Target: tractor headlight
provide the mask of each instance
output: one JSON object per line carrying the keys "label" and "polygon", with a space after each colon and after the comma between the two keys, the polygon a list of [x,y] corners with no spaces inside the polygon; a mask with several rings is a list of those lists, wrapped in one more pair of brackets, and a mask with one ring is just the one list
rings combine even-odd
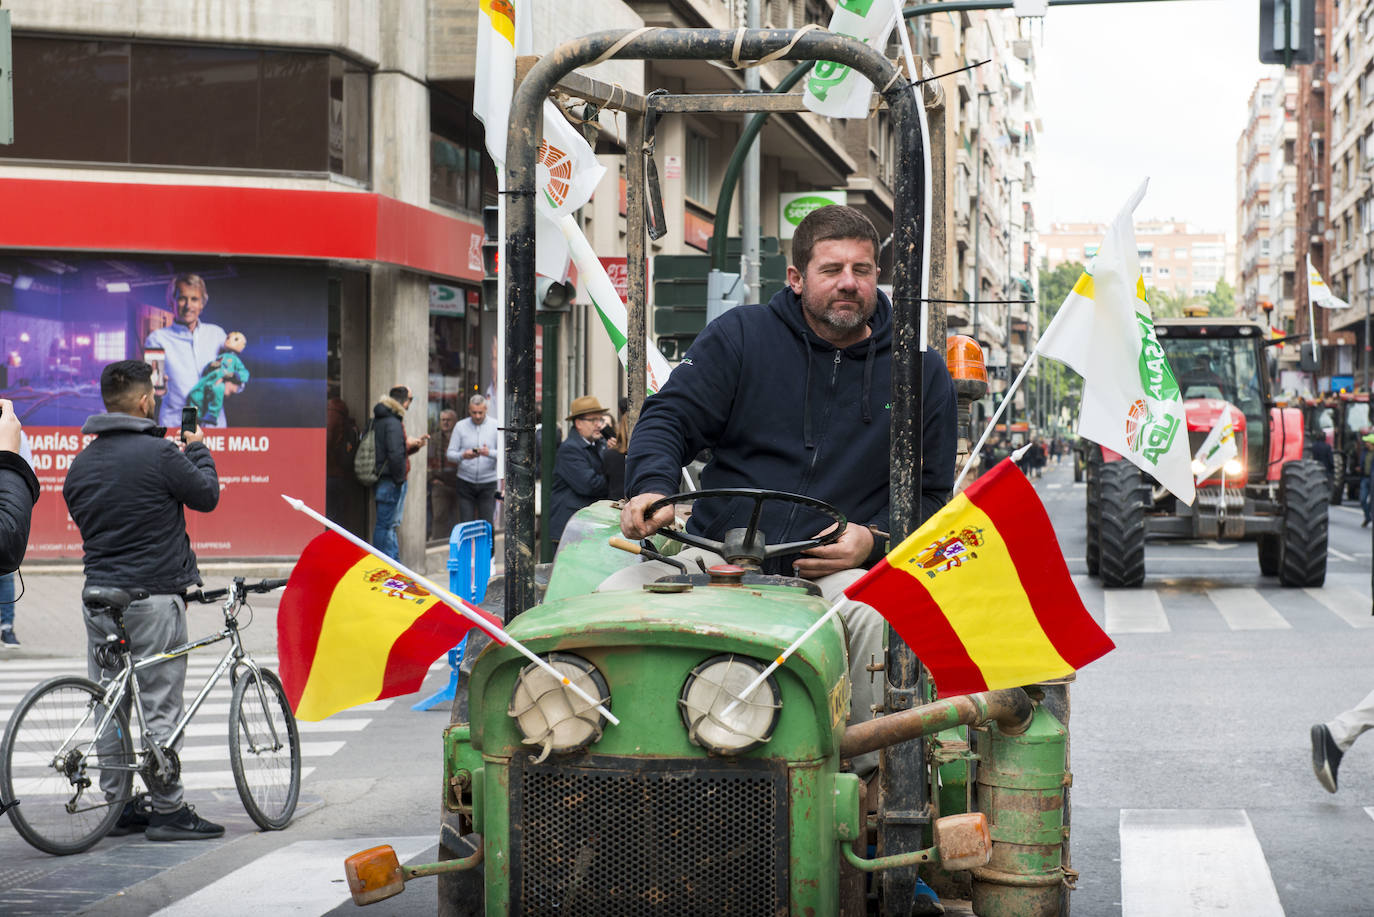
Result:
{"label": "tractor headlight", "polygon": [[[563,752],[585,747],[600,738],[605,724],[604,716],[543,668],[531,663],[522,670],[517,680],[508,712],[516,721],[526,744],[542,747],[541,760],[551,752]],[[552,667],[589,695],[609,707],[609,692],[605,678],[593,664],[580,656],[555,652],[547,658]]]}
{"label": "tractor headlight", "polygon": [[[780,692],[775,679],[771,676],[746,696],[741,694],[765,668],[764,664],[752,658],[730,654],[724,654],[709,658],[694,668],[687,679],[679,699],[679,707],[690,737],[693,742],[719,754],[737,754],[762,744],[770,738],[779,718],[781,703]],[[740,701],[726,716],[722,712],[735,700]]]}
{"label": "tractor headlight", "polygon": [[1237,458],[1232,458],[1225,463],[1223,467],[1223,471],[1226,476],[1234,477],[1242,475],[1244,471],[1243,463]]}
{"label": "tractor headlight", "polygon": [[1194,459],[1191,464],[1191,471],[1195,477],[1202,475],[1206,470],[1206,465],[1202,462],[1200,460]]}

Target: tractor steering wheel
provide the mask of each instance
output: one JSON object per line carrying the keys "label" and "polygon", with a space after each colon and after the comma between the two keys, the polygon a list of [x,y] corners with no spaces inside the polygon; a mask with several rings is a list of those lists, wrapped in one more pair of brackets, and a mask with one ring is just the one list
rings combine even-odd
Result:
{"label": "tractor steering wheel", "polygon": [[[802,551],[839,540],[848,522],[843,513],[828,503],[808,496],[779,491],[753,488],[730,488],[726,489],[708,489],[666,496],[645,508],[645,519],[649,518],[664,507],[680,502],[717,498],[745,498],[753,501],[753,508],[746,529],[731,529],[724,541],[713,540],[677,529],[663,528],[658,533],[676,541],[721,555],[729,563],[747,562],[760,566],[765,560]],[[796,504],[816,511],[833,519],[836,525],[834,530],[823,535],[799,541],[769,545],[758,528],[763,504],[774,500]]]}

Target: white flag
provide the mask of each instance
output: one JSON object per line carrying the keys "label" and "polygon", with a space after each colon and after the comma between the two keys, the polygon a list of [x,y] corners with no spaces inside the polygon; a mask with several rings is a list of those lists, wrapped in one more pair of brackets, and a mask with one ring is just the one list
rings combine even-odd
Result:
{"label": "white flag", "polygon": [[1148,187],[1146,180],[1130,198],[1110,226],[1090,268],[1083,273],[1041,337],[1035,352],[1068,365],[1084,378],[1078,433],[1127,458],[1190,506],[1196,493],[1188,449],[1185,414],[1178,385],[1155,333],[1138,259],[1131,215]]}
{"label": "white flag", "polygon": [[1239,422],[1238,413],[1232,406],[1226,405],[1220,413],[1207,437],[1194,455],[1192,468],[1197,482],[1200,483],[1226,464],[1230,460],[1239,456],[1235,433]]}
{"label": "white flag", "polygon": [[495,163],[499,174],[504,169],[508,128],[514,87],[516,56],[532,54],[532,28],[528,12],[530,0],[480,0],[477,30],[477,43],[473,107],[474,113],[484,124],[488,152]]}
{"label": "white flag", "polygon": [[570,125],[556,104],[546,99],[543,108],[543,135],[536,157],[536,273],[563,282],[568,276],[569,248],[559,225],[563,218],[586,204],[606,171],[583,136]]}
{"label": "white flag", "polygon": [[[845,65],[827,61],[817,61],[806,82],[803,103],[811,112],[834,118],[867,118],[873,87],[869,80]],[[858,40],[884,52],[897,20],[897,5],[879,0],[838,0],[829,25],[829,31]]]}
{"label": "white flag", "polygon": [[1342,309],[1349,308],[1349,304],[1332,293],[1317,270],[1313,265],[1309,254],[1306,261],[1308,280],[1308,292],[1309,304],[1328,309]]}

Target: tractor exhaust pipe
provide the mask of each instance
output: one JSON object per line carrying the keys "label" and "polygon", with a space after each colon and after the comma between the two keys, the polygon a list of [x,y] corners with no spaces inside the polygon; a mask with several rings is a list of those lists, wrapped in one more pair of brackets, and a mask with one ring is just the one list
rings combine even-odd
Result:
{"label": "tractor exhaust pipe", "polygon": [[842,758],[849,758],[960,725],[982,725],[995,721],[1004,735],[1017,735],[1026,731],[1032,722],[1033,704],[1023,688],[1013,688],[952,697],[904,711],[876,718],[847,728],[842,739],[840,751]]}

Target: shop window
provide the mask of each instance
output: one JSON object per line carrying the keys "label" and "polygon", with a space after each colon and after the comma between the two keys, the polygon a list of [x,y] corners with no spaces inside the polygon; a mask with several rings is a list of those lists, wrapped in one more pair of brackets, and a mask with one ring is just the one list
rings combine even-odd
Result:
{"label": "shop window", "polygon": [[709,185],[710,149],[707,138],[692,131],[688,131],[686,141],[685,172],[685,181],[684,192],[687,197],[701,204],[712,202]]}
{"label": "shop window", "polygon": [[187,45],[83,41],[26,37],[14,38],[16,143],[0,149],[3,158],[324,173],[330,170],[361,180],[367,179],[368,111],[368,74],[326,53]]}
{"label": "shop window", "polygon": [[[457,296],[440,297],[442,312],[432,305],[429,323],[430,332],[427,429],[430,434],[427,455],[427,538],[436,541],[446,541],[457,518],[453,489],[457,468],[448,462],[445,455],[454,422],[468,416],[468,401],[475,393],[491,398],[490,384],[493,367],[482,367],[482,339],[480,295],[476,289],[439,285]],[[499,413],[494,405],[488,405],[489,417],[494,419]],[[446,411],[454,412],[447,419],[443,416]],[[483,385],[484,374],[489,384]]]}

